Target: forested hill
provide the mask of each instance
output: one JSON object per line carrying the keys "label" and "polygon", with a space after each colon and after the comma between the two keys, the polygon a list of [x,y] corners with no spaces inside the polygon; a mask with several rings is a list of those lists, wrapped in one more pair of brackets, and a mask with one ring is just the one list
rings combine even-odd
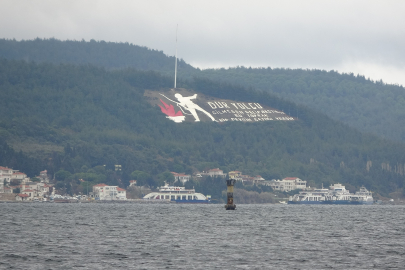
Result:
{"label": "forested hill", "polygon": [[250,86],[273,94],[296,103],[304,105],[324,113],[332,118],[343,122],[362,131],[371,132],[390,139],[405,142],[405,90],[403,86],[386,84],[381,81],[375,82],[369,80],[362,76],[351,74],[343,74],[333,71],[290,69],[283,69],[259,68],[255,69],[240,67],[227,69],[211,69],[202,71],[202,76],[214,80],[234,83],[246,86]]}
{"label": "forested hill", "polygon": [[[21,59],[26,61],[59,63],[67,63],[83,65],[84,64],[90,64],[108,69],[116,69],[129,67],[141,70],[153,70],[174,76],[175,57],[165,55],[162,51],[155,50],[127,43],[117,43],[92,40],[88,42],[84,41],[62,41],[55,39],[38,39],[33,40],[25,40],[21,41],[0,39],[0,57],[8,59]],[[178,65],[179,73],[195,69],[186,63],[181,59],[178,59]]]}
{"label": "forested hill", "polygon": [[[405,95],[403,86],[385,84],[381,81],[374,82],[353,74],[340,74],[334,71],[264,68],[246,68],[242,67],[226,69],[211,69],[202,71],[194,68],[181,60],[179,64],[179,77],[190,79],[196,76],[227,83],[236,84],[269,92],[283,98],[312,108],[362,131],[370,132],[389,139],[405,142]],[[8,59],[22,59],[27,61],[80,64],[90,64],[111,69],[131,67],[141,70],[155,70],[167,76],[174,76],[174,57],[166,56],[163,52],[125,43],[115,43],[100,41],[61,41],[53,39],[20,41],[0,39],[0,57]],[[288,107],[280,109],[288,110]]]}
{"label": "forested hill", "polygon": [[[210,96],[248,102],[257,102],[277,109],[281,106],[288,107],[299,114],[299,121],[271,121],[255,123],[228,122],[224,123],[206,122],[177,124],[167,119],[158,107],[151,107],[143,95],[145,90],[164,89],[172,86],[172,79],[155,73],[128,69],[109,71],[99,67],[27,62],[1,59],[0,64],[0,137],[3,143],[0,151],[10,153],[4,141],[16,150],[1,160],[4,167],[14,163],[14,169],[30,172],[46,169],[52,174],[56,173],[57,187],[77,192],[84,186],[78,179],[83,179],[90,183],[104,182],[126,187],[133,171],[153,187],[161,184],[168,171],[191,173],[196,170],[219,167],[225,171],[238,170],[251,175],[261,175],[267,179],[296,176],[309,181],[310,186],[341,182],[350,188],[364,186],[385,196],[394,191],[402,192],[405,178],[405,146],[365,134],[304,107],[300,107],[265,93],[201,79],[185,82],[179,81],[179,86]],[[122,171],[114,172],[114,164],[122,164]],[[19,154],[23,163],[15,166]]]}

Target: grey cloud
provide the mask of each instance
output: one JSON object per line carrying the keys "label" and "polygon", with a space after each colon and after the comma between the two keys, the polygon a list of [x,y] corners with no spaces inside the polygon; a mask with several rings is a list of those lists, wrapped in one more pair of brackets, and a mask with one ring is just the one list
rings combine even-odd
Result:
{"label": "grey cloud", "polygon": [[[240,65],[329,69],[350,68],[347,63],[371,63],[382,68],[394,68],[398,70],[405,70],[405,5],[405,1],[321,1],[248,1],[192,1],[188,0],[170,1],[132,1],[128,0],[114,1],[19,1],[3,0],[0,9],[0,38],[32,39],[36,37],[65,39],[88,40],[93,39],[120,42],[128,42],[164,51],[167,55],[175,55],[175,27],[179,23],[179,56],[187,62],[203,67],[233,66]],[[353,68],[359,65],[353,64]]]}

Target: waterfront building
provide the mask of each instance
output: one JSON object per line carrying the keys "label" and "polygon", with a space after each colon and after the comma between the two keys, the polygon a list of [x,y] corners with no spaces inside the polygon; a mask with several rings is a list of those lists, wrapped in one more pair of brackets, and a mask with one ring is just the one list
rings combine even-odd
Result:
{"label": "waterfront building", "polygon": [[94,186],[93,187],[93,195],[96,201],[97,200],[126,200],[126,190],[121,188],[117,186],[109,186],[105,184],[101,183],[103,184],[98,184]]}
{"label": "waterfront building", "polygon": [[37,191],[30,189],[26,189],[22,191],[20,191],[20,194],[25,194],[26,196],[25,195],[26,200],[33,200],[34,198],[35,196],[36,198],[35,193]]}
{"label": "waterfront building", "polygon": [[41,199],[47,195],[50,195],[50,189],[52,186],[45,183],[39,182],[27,182],[25,183],[24,183],[19,186],[20,190],[21,194],[22,193],[27,190],[29,190],[33,192],[33,196]]}
{"label": "waterfront building", "polygon": [[23,194],[19,193],[21,194],[16,194],[15,196],[15,200],[18,201],[27,201],[29,196],[30,195],[24,194]]}
{"label": "waterfront building", "polygon": [[281,180],[277,180],[273,179],[273,180],[267,182],[266,185],[272,186],[273,190],[284,191],[288,192],[297,189],[302,189],[302,190],[306,189],[306,181],[299,179],[301,178],[293,177],[287,177]]}

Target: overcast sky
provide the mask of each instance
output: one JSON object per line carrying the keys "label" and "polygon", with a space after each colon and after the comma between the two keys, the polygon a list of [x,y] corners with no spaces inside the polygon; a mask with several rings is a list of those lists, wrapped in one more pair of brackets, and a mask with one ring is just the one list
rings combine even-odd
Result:
{"label": "overcast sky", "polygon": [[334,1],[322,0],[261,1],[187,0],[114,0],[87,1],[83,0],[0,0],[0,38],[18,39],[53,38],[64,40],[101,40],[117,42],[127,42],[163,51],[168,55],[175,55],[176,26],[178,23],[178,56],[195,67],[206,68],[231,67],[236,66],[302,68],[333,70],[364,75],[375,80],[381,79],[386,82],[405,85],[405,1],[343,0]]}

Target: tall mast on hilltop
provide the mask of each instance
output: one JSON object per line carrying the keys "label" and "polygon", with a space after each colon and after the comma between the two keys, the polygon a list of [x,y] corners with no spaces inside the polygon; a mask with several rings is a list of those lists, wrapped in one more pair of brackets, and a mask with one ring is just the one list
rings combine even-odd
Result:
{"label": "tall mast on hilltop", "polygon": [[176,90],[176,86],[177,70],[177,36],[178,24],[176,27],[176,47],[175,62],[175,74],[174,83],[174,87]]}

